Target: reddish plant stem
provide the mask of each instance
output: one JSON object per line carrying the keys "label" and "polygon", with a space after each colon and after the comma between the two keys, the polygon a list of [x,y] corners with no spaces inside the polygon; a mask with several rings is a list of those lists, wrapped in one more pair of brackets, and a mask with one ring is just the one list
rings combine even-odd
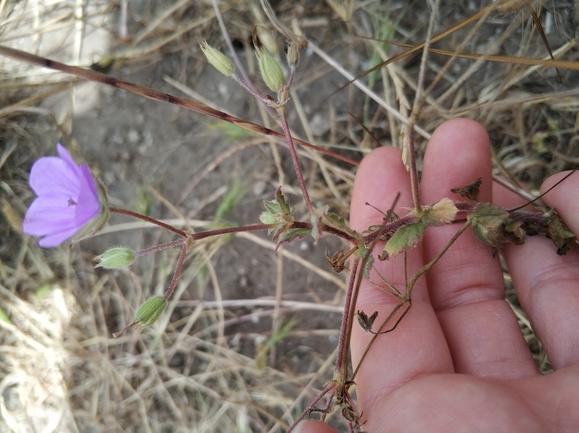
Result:
{"label": "reddish plant stem", "polygon": [[549,224],[549,218],[545,216],[543,212],[533,212],[517,211],[509,212],[509,218],[527,223],[539,225],[546,228]]}
{"label": "reddish plant stem", "polygon": [[241,78],[236,75],[233,75],[232,78],[241,86],[247,91],[254,97],[269,106],[274,102],[272,98],[269,96],[265,96],[261,94],[258,92],[245,81]]}
{"label": "reddish plant stem", "polygon": [[187,241],[186,237],[175,241],[155,246],[139,251],[135,252],[135,257],[139,257],[159,251],[181,245]]}
{"label": "reddish plant stem", "polygon": [[[253,225],[236,227],[232,227],[210,231],[198,233],[190,235],[191,239],[194,241],[214,236],[234,233],[256,231],[278,228],[279,224],[257,224]],[[326,225],[322,223],[320,226],[320,231],[327,233],[332,234],[354,243],[358,241],[351,236],[332,227]],[[288,229],[312,229],[312,224],[308,222],[294,221],[289,227]]]}
{"label": "reddish plant stem", "polygon": [[282,126],[295,169],[296,175],[298,179],[306,207],[310,216],[314,216],[314,209],[309,196],[298,157],[291,135],[284,106],[276,109],[277,110]]}
{"label": "reddish plant stem", "polygon": [[175,289],[185,258],[190,244],[190,240],[188,240],[183,246],[179,257],[177,265],[175,270],[169,287],[165,293],[164,296],[167,300],[171,297]]}
{"label": "reddish plant stem", "polygon": [[233,233],[246,232],[255,231],[266,230],[278,227],[278,224],[258,224],[254,225],[245,226],[237,227],[232,227],[203,232],[190,235],[190,240],[195,241],[210,237],[228,234]]}
{"label": "reddish plant stem", "polygon": [[336,380],[345,381],[347,377],[348,355],[347,357],[348,352],[351,330],[353,323],[353,317],[355,312],[357,293],[355,295],[355,285],[359,271],[359,260],[355,259],[352,265],[344,307],[344,311],[340,328],[338,347],[338,352],[336,357],[335,374],[340,376],[333,378]]}
{"label": "reddish plant stem", "polygon": [[[542,211],[535,211],[537,212],[506,209],[502,209],[509,214],[508,218],[525,223],[538,225],[542,227],[547,227],[549,224],[549,217],[545,217],[544,212]],[[473,201],[465,201],[463,202],[455,202],[456,207],[462,212],[470,212],[474,211],[479,204],[479,202]]]}
{"label": "reddish plant stem", "polygon": [[414,214],[409,214],[389,223],[384,226],[381,225],[376,227],[377,228],[364,236],[364,243],[367,245],[372,243],[377,237],[381,237],[384,235],[391,235],[404,226],[417,222],[418,218]]}
{"label": "reddish plant stem", "polygon": [[124,209],[115,207],[109,207],[109,211],[115,213],[121,214],[129,216],[146,221],[171,231],[185,238],[187,237],[187,232],[183,231],[164,223],[158,220],[139,213]]}
{"label": "reddish plant stem", "polygon": [[[181,98],[152,89],[125,81],[94,71],[65,64],[4,46],[0,46],[0,55],[6,56],[38,66],[61,71],[81,78],[111,86],[153,100],[176,105],[196,112],[232,123],[244,129],[260,134],[277,137],[283,137],[280,133],[253,123],[242,120],[197,102]],[[314,149],[319,152],[348,163],[354,166],[359,166],[358,162],[320,147],[314,146],[301,140],[295,139],[300,145]]]}
{"label": "reddish plant stem", "polygon": [[336,388],[336,382],[329,382],[325,387],[321,393],[311,402],[295,421],[291,424],[286,433],[291,433],[300,422],[311,412],[315,409],[315,405],[328,393]]}
{"label": "reddish plant stem", "polygon": [[408,129],[408,160],[409,170],[412,192],[413,202],[416,213],[420,215],[422,211],[422,206],[420,202],[420,188],[417,169],[416,162],[416,157],[414,137],[414,119],[412,115],[410,120],[409,118]]}

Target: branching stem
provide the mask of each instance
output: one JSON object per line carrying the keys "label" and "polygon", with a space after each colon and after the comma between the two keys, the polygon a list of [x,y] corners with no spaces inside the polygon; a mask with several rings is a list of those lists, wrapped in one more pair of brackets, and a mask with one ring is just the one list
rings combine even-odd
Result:
{"label": "branching stem", "polygon": [[174,227],[160,221],[154,218],[132,211],[125,209],[114,207],[109,207],[109,211],[120,214],[129,216],[146,221],[171,231],[179,235],[184,238],[187,238],[187,233]]}
{"label": "branching stem", "polygon": [[180,253],[177,265],[174,272],[170,285],[164,295],[165,299],[169,299],[172,295],[175,289],[182,267],[189,247],[191,242],[190,239],[186,242],[185,242]]}

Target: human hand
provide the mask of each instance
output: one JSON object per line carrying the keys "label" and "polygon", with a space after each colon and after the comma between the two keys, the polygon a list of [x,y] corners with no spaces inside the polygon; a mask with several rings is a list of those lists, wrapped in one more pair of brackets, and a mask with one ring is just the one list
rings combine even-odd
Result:
{"label": "human hand", "polygon": [[[540,373],[523,338],[516,317],[504,297],[504,281],[498,257],[492,258],[492,248],[476,239],[468,229],[414,287],[412,307],[393,332],[379,336],[372,346],[355,380],[362,430],[373,433],[390,431],[513,432],[579,431],[579,250],[574,244],[565,256],[558,256],[552,242],[543,236],[528,237],[524,245],[505,244],[502,250],[522,307],[527,313],[536,335],[543,344],[555,371],[547,376]],[[449,188],[462,187],[482,176],[479,200],[507,208],[525,204],[523,200],[492,182],[490,149],[488,135],[478,123],[464,119],[456,119],[439,126],[428,145],[424,161],[421,187],[422,203],[430,204],[444,197],[459,199]],[[397,192],[402,192],[397,208],[412,207],[410,184],[398,149],[384,147],[375,150],[364,159],[357,173],[351,205],[351,226],[359,231],[382,222],[382,215],[365,202],[384,210],[389,209]],[[558,212],[575,236],[579,238],[579,176],[577,172],[543,197],[544,202]],[[436,256],[458,228],[457,224],[428,229],[421,243],[407,255],[409,279],[426,263]],[[367,283],[362,283],[356,307],[369,315],[378,310],[378,324],[393,310],[399,300]],[[374,262],[380,273],[403,292],[404,286],[403,258],[395,257],[383,262]],[[356,367],[372,335],[355,324],[351,341],[352,364]],[[297,425],[299,433],[328,433],[336,430],[319,421],[310,420]],[[543,193],[566,174],[559,173],[546,180],[540,189]],[[375,253],[376,257],[383,246],[379,242]]]}

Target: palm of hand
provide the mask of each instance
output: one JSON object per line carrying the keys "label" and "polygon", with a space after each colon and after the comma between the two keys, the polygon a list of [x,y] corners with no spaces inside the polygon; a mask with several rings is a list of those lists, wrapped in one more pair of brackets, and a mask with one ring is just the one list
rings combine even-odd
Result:
{"label": "palm of hand", "polygon": [[[467,230],[432,269],[416,283],[413,293],[413,306],[394,332],[378,337],[370,350],[355,381],[364,430],[369,432],[402,431],[579,431],[579,253],[574,245],[564,258],[557,256],[553,244],[543,237],[528,238],[523,246],[505,245],[503,253],[520,301],[549,356],[555,372],[545,376],[541,375],[526,345],[513,312],[504,299],[504,282],[499,260],[492,257],[490,247],[479,242]],[[432,203],[450,195],[450,188],[461,187],[482,176],[483,180],[479,199],[509,208],[521,204],[522,200],[491,182],[490,148],[486,132],[473,121],[458,119],[444,124],[434,134],[427,148],[422,175],[422,203]],[[400,161],[399,150],[381,147],[364,160],[357,175],[351,207],[351,225],[358,231],[381,222],[382,216],[364,202],[387,210],[399,190],[402,194],[399,207],[412,207],[407,174]],[[573,175],[545,197],[545,202],[558,211],[575,235],[579,236],[579,222],[570,216],[579,214],[579,200],[575,198],[579,185],[579,176]],[[437,254],[458,228],[450,225],[428,230],[422,243],[408,254],[408,276],[412,275]],[[378,323],[389,314],[398,302],[394,297],[368,284],[362,284],[356,308],[368,314],[378,311]],[[404,287],[403,261],[399,257],[376,264],[379,272],[397,287]],[[372,335],[354,326],[351,347],[353,365],[357,365]],[[300,425],[300,433],[334,431],[328,425],[311,422]],[[545,182],[543,191],[562,177],[561,173]]]}

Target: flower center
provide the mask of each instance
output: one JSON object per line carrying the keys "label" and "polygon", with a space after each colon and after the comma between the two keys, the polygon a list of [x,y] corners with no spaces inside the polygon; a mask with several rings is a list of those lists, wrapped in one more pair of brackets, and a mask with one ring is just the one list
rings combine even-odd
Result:
{"label": "flower center", "polygon": [[71,206],[75,206],[78,204],[71,198],[69,198],[68,201],[68,205]]}

